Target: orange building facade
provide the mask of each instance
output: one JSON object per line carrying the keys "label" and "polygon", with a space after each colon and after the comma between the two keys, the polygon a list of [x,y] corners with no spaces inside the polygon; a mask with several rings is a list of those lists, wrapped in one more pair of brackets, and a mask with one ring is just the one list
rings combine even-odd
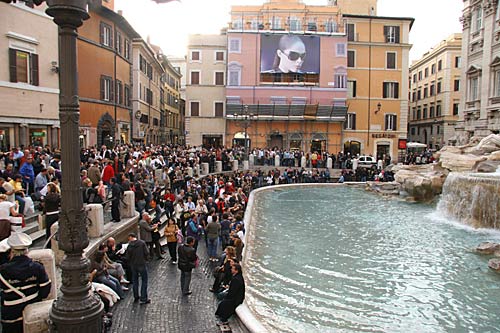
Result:
{"label": "orange building facade", "polygon": [[140,37],[124,18],[107,7],[109,3],[90,5],[90,17],[80,29],[77,46],[78,54],[80,109],[80,146],[105,145],[111,146],[118,142],[129,143],[131,139],[132,95],[132,40]]}

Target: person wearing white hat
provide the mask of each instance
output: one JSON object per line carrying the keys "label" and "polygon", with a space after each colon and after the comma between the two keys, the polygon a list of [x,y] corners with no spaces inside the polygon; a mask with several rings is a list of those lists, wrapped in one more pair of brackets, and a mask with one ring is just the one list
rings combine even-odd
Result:
{"label": "person wearing white hat", "polygon": [[51,282],[44,267],[41,263],[34,261],[27,256],[29,246],[33,243],[29,235],[22,233],[13,233],[7,240],[7,245],[11,248],[10,257],[10,261],[0,266],[0,286],[2,290],[1,309],[1,315],[2,331],[12,333],[23,333],[23,310],[29,304],[43,300],[49,295],[51,287]]}

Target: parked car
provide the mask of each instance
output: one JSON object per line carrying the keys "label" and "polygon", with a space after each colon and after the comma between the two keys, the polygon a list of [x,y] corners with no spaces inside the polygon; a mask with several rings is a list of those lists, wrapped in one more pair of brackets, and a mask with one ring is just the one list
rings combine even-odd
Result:
{"label": "parked car", "polygon": [[365,167],[370,168],[375,167],[377,166],[377,162],[375,157],[371,156],[361,155],[363,156],[359,156],[358,161],[358,166],[361,167]]}

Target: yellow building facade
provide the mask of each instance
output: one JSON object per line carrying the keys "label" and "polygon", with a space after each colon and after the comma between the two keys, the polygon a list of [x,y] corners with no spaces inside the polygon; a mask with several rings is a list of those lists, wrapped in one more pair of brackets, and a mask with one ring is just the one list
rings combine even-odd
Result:
{"label": "yellow building facade", "polygon": [[352,155],[361,154],[371,155],[380,159],[387,155],[391,156],[392,161],[396,161],[402,157],[407,138],[407,128],[409,60],[409,53],[411,46],[409,42],[409,35],[414,19],[401,17],[386,17],[367,15],[359,15],[347,14],[347,10],[342,10],[344,19],[347,38],[347,55],[348,97],[347,101],[348,111],[344,125],[343,142],[343,151]]}

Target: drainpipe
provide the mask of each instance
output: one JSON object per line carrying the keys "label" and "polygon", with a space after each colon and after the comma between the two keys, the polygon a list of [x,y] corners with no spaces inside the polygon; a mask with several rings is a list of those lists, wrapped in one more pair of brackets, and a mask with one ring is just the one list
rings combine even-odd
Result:
{"label": "drainpipe", "polygon": [[[370,17],[369,22],[369,55],[368,60],[369,58],[368,87],[368,105],[367,109],[368,113],[367,136],[367,148],[370,144],[370,137],[371,115],[371,83],[372,61],[372,17]],[[362,153],[367,153],[366,151]]]}

